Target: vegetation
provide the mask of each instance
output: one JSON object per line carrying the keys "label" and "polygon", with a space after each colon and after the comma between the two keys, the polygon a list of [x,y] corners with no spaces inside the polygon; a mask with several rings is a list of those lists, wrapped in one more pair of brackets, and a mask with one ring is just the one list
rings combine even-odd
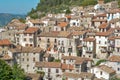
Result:
{"label": "vegetation", "polygon": [[100,59],[102,60],[97,61],[96,66],[100,65],[102,62],[106,62],[106,60],[104,59]]}
{"label": "vegetation", "polygon": [[1,60],[0,61],[0,80],[25,80],[25,76],[24,72],[20,67],[19,65],[15,65],[11,68],[5,61]]}
{"label": "vegetation", "polygon": [[[93,5],[97,4],[97,0],[40,0],[40,1],[37,6],[36,9],[34,9],[32,8],[30,12],[28,14],[30,17],[35,19],[36,18],[40,18],[46,15],[46,13],[54,13],[55,14],[60,13],[64,13],[68,14],[72,11],[70,11],[70,7],[75,6],[86,6]],[[112,1],[115,1],[113,0],[105,0],[105,3]],[[119,6],[120,4],[120,0],[118,0]]]}
{"label": "vegetation", "polygon": [[54,62],[61,62],[61,60],[59,59],[55,59]]}

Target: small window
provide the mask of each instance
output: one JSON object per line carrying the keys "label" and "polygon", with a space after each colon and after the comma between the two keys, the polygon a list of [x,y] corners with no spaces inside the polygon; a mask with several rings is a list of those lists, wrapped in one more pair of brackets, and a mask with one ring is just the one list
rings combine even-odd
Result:
{"label": "small window", "polygon": [[24,38],[24,41],[26,41],[26,38]]}
{"label": "small window", "polygon": [[56,73],[59,73],[59,71],[60,70],[56,69]]}
{"label": "small window", "polygon": [[51,69],[48,69],[48,72],[51,72]]}
{"label": "small window", "polygon": [[27,61],[29,61],[29,58],[27,58]]}
{"label": "small window", "polygon": [[101,41],[99,41],[99,44],[101,44]]}
{"label": "small window", "polygon": [[102,75],[102,71],[100,71],[100,75]]}
{"label": "small window", "polygon": [[33,59],[33,62],[35,62],[35,56]]}

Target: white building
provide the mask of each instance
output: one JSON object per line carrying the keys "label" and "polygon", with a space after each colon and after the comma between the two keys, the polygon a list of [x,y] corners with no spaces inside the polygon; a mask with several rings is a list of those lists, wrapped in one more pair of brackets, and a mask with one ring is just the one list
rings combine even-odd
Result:
{"label": "white building", "polygon": [[114,78],[114,76],[116,72],[116,71],[109,67],[105,65],[99,65],[101,66],[94,67],[91,69],[91,73],[95,74],[96,77],[100,79],[110,80],[113,76]]}

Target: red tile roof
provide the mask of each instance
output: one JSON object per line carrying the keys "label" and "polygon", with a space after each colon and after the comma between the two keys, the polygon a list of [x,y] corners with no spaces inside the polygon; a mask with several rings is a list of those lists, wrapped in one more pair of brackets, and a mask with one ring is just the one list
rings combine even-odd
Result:
{"label": "red tile roof", "polygon": [[61,68],[67,70],[73,70],[74,68],[74,66],[69,64],[62,64]]}
{"label": "red tile roof", "polygon": [[120,62],[120,56],[118,55],[113,55],[108,58],[108,60],[112,62]]}
{"label": "red tile roof", "polygon": [[23,32],[28,34],[37,32],[39,29],[40,28],[34,27],[30,27]]}
{"label": "red tile roof", "polygon": [[108,23],[104,23],[100,25],[99,28],[103,28],[103,29],[108,27]]}
{"label": "red tile roof", "polygon": [[85,38],[84,41],[89,42],[93,42],[97,39],[93,38]]}
{"label": "red tile roof", "polygon": [[7,39],[2,39],[4,40],[0,40],[0,46],[5,45],[11,45],[12,43]]}
{"label": "red tile roof", "polygon": [[65,27],[69,24],[66,22],[61,22],[57,24],[59,25],[57,26],[64,27]]}

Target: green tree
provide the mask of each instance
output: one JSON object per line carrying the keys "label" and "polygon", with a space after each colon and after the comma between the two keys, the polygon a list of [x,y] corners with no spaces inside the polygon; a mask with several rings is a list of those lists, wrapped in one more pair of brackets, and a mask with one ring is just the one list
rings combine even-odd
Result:
{"label": "green tree", "polygon": [[100,59],[102,60],[97,61],[96,66],[100,65],[102,62],[106,62],[106,60],[104,59]]}
{"label": "green tree", "polygon": [[14,80],[24,80],[25,78],[25,74],[23,70],[24,69],[20,69],[22,68],[17,64],[15,64],[14,66],[13,64],[12,71],[12,75]]}
{"label": "green tree", "polygon": [[0,61],[0,80],[25,80],[25,76],[24,71],[19,67],[21,66],[15,65],[12,67],[9,66],[5,61],[1,60]]}
{"label": "green tree", "polygon": [[68,14],[72,13],[71,12],[70,8],[69,10],[68,8],[65,13]]}
{"label": "green tree", "polygon": [[1,60],[0,61],[0,80],[12,80],[12,71],[11,67],[7,64],[6,63],[5,61]]}

